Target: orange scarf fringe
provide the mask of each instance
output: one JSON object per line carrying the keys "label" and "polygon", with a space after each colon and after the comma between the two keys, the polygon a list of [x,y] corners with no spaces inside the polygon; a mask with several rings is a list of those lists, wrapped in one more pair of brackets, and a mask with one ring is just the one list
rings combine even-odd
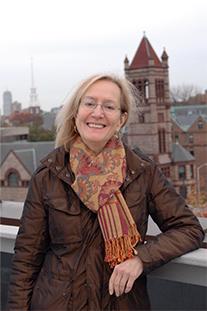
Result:
{"label": "orange scarf fringe", "polygon": [[137,241],[141,241],[141,237],[137,229],[135,224],[134,224],[129,227],[129,235],[125,235],[108,240],[105,240],[105,258],[104,260],[109,263],[110,267],[112,268],[118,264],[126,260],[131,258],[135,255],[137,255],[137,251],[133,248],[137,243]]}

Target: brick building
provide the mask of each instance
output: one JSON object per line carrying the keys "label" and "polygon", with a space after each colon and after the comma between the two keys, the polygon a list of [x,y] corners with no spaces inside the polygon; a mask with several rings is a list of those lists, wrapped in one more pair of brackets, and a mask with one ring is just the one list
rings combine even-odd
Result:
{"label": "brick building", "polygon": [[159,164],[164,173],[173,183],[178,192],[185,196],[190,192],[195,183],[195,157],[177,141],[173,143],[171,111],[171,104],[169,92],[169,76],[168,55],[164,49],[160,60],[146,36],[144,36],[141,41],[139,46],[131,62],[126,57],[124,61],[125,76],[135,86],[138,91],[140,97],[138,106],[132,108],[132,112],[130,116],[126,132],[127,141],[130,146],[135,149],[139,147]]}
{"label": "brick building", "polygon": [[207,193],[207,105],[201,107],[202,110],[198,108],[201,106],[188,106],[184,105],[186,106],[172,107],[172,136],[173,142],[178,142],[192,154],[195,158],[196,173],[197,185],[197,189],[199,192],[199,188],[203,192]]}
{"label": "brick building", "polygon": [[1,151],[0,174],[0,186],[1,184],[0,200],[5,201],[12,201],[23,202],[26,196],[28,187],[32,174],[40,163],[40,160],[51,151],[54,147],[54,142],[21,142],[15,141],[17,142],[3,143],[1,145]]}

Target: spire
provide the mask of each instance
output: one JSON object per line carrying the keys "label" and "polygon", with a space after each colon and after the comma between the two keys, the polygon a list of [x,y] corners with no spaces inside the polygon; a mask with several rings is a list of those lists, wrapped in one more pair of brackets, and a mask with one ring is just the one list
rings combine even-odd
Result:
{"label": "spire", "polygon": [[31,81],[30,96],[30,106],[37,106],[38,104],[38,99],[37,101],[38,96],[36,92],[36,89],[34,85],[34,79],[33,64],[33,59],[31,56]]}
{"label": "spire", "polygon": [[144,34],[139,46],[131,63],[129,67],[129,69],[136,69],[148,67],[152,66],[155,67],[162,67],[162,64],[154,50],[151,45],[144,32]]}

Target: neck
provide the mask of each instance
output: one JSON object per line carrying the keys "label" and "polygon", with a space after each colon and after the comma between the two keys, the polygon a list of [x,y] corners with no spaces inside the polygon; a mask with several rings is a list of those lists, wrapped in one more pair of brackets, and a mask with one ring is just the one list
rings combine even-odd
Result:
{"label": "neck", "polygon": [[87,147],[88,148],[97,155],[103,150],[106,144],[103,144],[103,145],[87,142],[86,142],[82,139],[83,142]]}

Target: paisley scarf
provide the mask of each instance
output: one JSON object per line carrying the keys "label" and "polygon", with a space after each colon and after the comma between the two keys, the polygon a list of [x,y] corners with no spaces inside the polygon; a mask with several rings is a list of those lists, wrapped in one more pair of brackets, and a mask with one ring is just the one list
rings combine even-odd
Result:
{"label": "paisley scarf", "polygon": [[97,155],[86,146],[79,136],[71,147],[70,156],[70,162],[72,170],[75,175],[75,180],[72,186],[73,189],[87,208],[98,214],[98,219],[104,240],[105,244],[105,260],[112,268],[119,263],[120,263],[136,254],[134,247],[141,238],[131,214],[119,188],[123,183],[126,176],[126,163],[125,150],[120,140],[114,137],[109,141],[101,152]]}

